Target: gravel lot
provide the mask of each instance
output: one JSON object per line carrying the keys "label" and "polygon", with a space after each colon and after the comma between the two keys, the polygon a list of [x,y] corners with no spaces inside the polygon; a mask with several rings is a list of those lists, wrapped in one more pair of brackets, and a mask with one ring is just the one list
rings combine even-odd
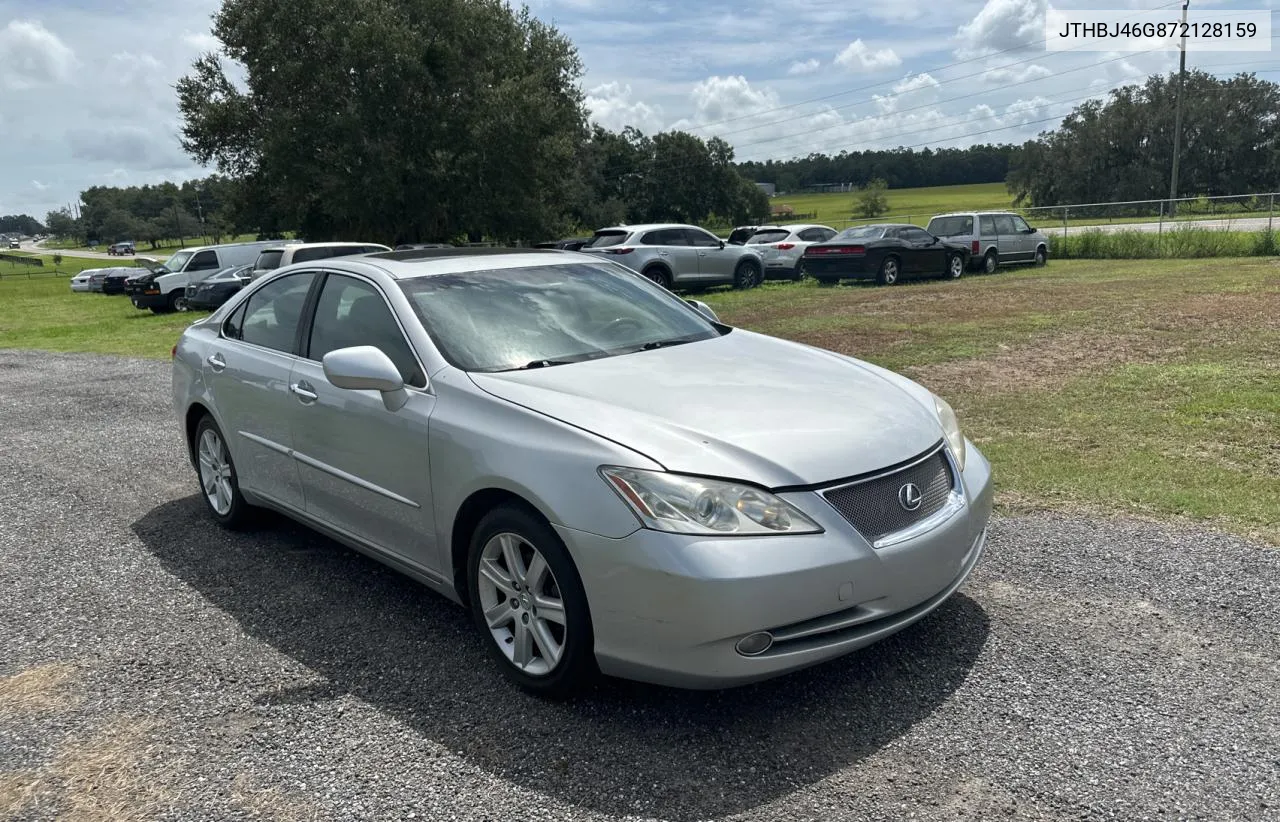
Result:
{"label": "gravel lot", "polygon": [[986,560],[961,595],[914,629],[842,661],[762,685],[723,693],[688,693],[614,682],[571,704],[547,704],[511,689],[490,664],[460,609],[363,557],[283,520],[247,537],[227,535],[205,518],[169,407],[169,364],[109,358],[0,351],[0,817],[22,819],[723,819],[1280,819],[1280,551],[1210,531],[1126,521],[1040,516],[996,520]]}

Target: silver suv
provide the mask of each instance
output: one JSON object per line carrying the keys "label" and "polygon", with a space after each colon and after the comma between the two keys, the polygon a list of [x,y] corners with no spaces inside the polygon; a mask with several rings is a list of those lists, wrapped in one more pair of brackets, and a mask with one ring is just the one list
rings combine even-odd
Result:
{"label": "silver suv", "polygon": [[1048,255],[1048,236],[1028,225],[1024,218],[1011,212],[959,212],[935,216],[930,221],[926,229],[930,233],[947,240],[964,244],[970,248],[970,268],[992,273],[1001,265],[1027,264],[1044,265]]}
{"label": "silver suv", "polygon": [[606,228],[596,231],[591,241],[580,251],[608,256],[668,289],[680,287],[700,287],[729,284],[741,289],[756,287],[764,280],[764,264],[759,248],[729,244],[707,231],[695,226],[679,224],[649,224]]}

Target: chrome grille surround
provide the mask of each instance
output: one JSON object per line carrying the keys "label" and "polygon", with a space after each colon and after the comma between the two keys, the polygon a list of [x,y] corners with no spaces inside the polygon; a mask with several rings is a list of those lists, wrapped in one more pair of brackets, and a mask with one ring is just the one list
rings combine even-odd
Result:
{"label": "chrome grille surround", "polygon": [[[875,548],[887,547],[927,532],[954,516],[965,504],[957,467],[944,443],[939,444],[903,464],[879,473],[822,490],[820,495]],[[919,508],[907,511],[899,501],[899,492],[908,483],[916,484],[921,494]]]}

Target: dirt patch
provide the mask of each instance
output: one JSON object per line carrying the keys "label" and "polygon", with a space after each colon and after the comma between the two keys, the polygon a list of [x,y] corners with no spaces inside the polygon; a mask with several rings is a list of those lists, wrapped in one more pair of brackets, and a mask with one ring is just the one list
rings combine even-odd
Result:
{"label": "dirt patch", "polygon": [[11,719],[17,716],[51,712],[70,709],[78,703],[80,697],[75,689],[78,679],[76,666],[68,663],[50,663],[26,670],[8,677],[0,678],[0,719]]}
{"label": "dirt patch", "polygon": [[157,723],[118,717],[103,726],[89,738],[73,739],[66,743],[50,763],[39,771],[9,774],[0,777],[0,806],[12,815],[32,806],[54,810],[57,818],[66,822],[139,822],[158,818],[173,806],[174,796],[165,786],[171,782],[165,775],[165,768],[156,754]]}

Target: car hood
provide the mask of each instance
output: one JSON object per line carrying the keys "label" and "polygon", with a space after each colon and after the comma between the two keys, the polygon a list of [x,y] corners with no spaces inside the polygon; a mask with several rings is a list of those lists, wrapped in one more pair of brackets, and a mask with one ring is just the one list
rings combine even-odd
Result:
{"label": "car hood", "polygon": [[672,471],[745,480],[772,488],[811,485],[874,471],[920,454],[943,438],[937,414],[902,387],[853,360],[826,351],[737,329],[720,338],[657,350],[528,371],[470,374],[472,381],[484,391],[617,442],[652,459]]}

